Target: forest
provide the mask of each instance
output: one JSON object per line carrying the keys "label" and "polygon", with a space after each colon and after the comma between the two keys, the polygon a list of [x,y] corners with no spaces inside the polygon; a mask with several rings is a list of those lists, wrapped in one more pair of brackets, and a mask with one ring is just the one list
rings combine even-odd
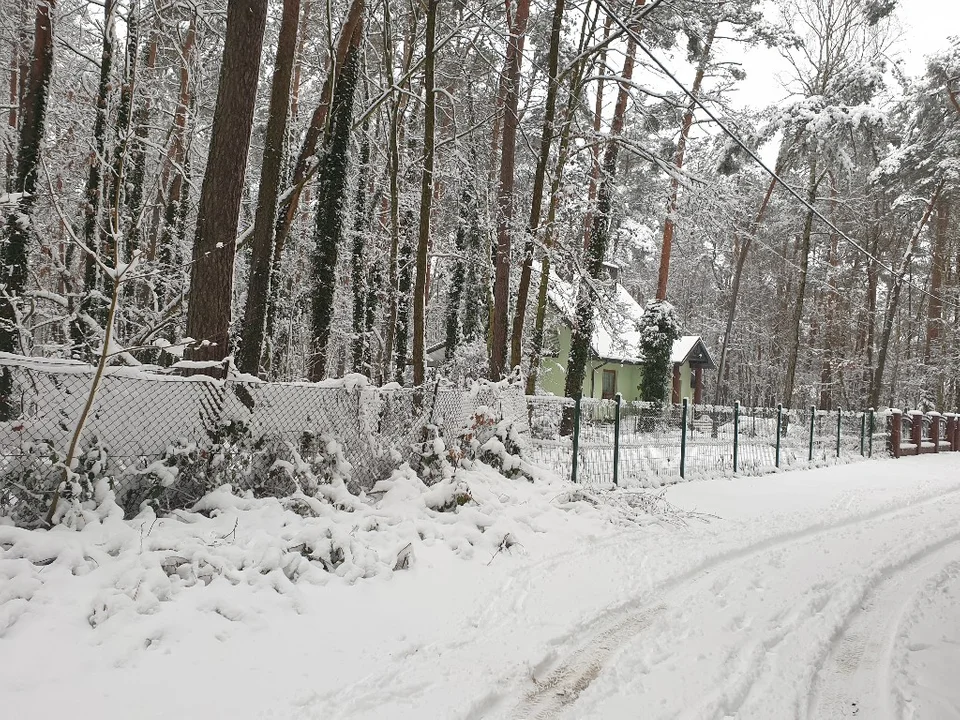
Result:
{"label": "forest", "polygon": [[[710,403],[861,408],[901,404],[950,410],[960,406],[960,48],[957,38],[943,48],[903,48],[893,0],[249,0],[0,0],[0,50],[8,60],[0,279],[0,352],[217,374],[229,367],[268,380],[313,382],[360,372],[379,384],[421,385],[437,377],[499,379],[518,372],[532,395],[552,331],[547,286],[557,277],[574,289],[567,395],[579,394],[595,323],[604,323],[617,280],[645,307],[644,354],[663,378],[662,347],[680,333],[701,335],[717,361],[705,399]],[[760,46],[783,62],[782,95],[746,105],[737,93],[750,73],[772,72],[743,59]],[[927,55],[923,74],[909,77],[897,58],[904,51]],[[0,371],[0,403],[11,403],[11,375]]]}

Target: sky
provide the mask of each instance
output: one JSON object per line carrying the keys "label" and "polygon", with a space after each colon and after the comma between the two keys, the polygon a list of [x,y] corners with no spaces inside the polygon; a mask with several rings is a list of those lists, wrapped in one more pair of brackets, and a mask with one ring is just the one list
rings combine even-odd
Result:
{"label": "sky", "polygon": [[[901,0],[896,15],[903,28],[903,35],[898,45],[902,69],[909,76],[916,76],[924,71],[926,55],[945,49],[950,35],[960,35],[960,5],[953,0],[915,0],[910,3]],[[764,48],[756,48],[744,54],[742,61],[747,77],[736,92],[735,98],[742,104],[760,107],[783,99],[786,95],[777,76],[787,72],[787,66],[775,51]]]}

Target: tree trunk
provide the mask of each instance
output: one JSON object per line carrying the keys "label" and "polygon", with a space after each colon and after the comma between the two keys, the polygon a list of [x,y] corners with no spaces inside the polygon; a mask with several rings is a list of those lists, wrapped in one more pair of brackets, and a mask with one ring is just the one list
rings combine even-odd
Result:
{"label": "tree trunk", "polygon": [[368,225],[367,213],[371,210],[367,195],[368,191],[370,155],[369,124],[365,121],[362,128],[363,138],[360,145],[359,172],[357,182],[356,200],[354,210],[354,233],[351,263],[352,273],[353,307],[353,329],[354,337],[351,350],[353,371],[361,373],[370,373],[370,340],[366,329],[367,317],[371,311],[369,305],[374,298],[365,257],[365,231]]}
{"label": "tree trunk", "polygon": [[[671,180],[671,192],[663,231],[661,256],[656,297],[657,300],[666,300],[670,261],[674,231],[674,217],[678,209],[679,191],[680,186],[679,175],[683,168],[686,146],[692,125],[697,104],[692,99],[683,118],[674,159],[675,173]],[[699,98],[720,18],[718,13],[711,22],[698,63],[691,91],[694,98]]]}
{"label": "tree trunk", "polygon": [[[568,158],[572,132],[578,101],[582,92],[584,71],[588,64],[586,58],[581,55],[588,38],[593,37],[596,27],[596,12],[590,22],[585,15],[581,32],[580,45],[578,55],[582,57],[572,69],[567,103],[563,115],[563,120],[558,147],[558,155],[550,190],[550,201],[546,225],[545,251],[541,262],[536,311],[532,336],[529,368],[525,392],[529,395],[535,394],[537,381],[543,350],[549,281],[551,270],[550,251],[553,245],[556,217],[560,196],[560,191],[565,165]],[[605,39],[609,34],[609,22],[605,34]]]}
{"label": "tree trunk", "polygon": [[948,236],[950,221],[950,207],[944,196],[937,201],[934,229],[934,243],[930,279],[931,294],[929,298],[926,339],[924,352],[925,362],[930,364],[934,350],[938,344],[942,333],[943,280],[946,264],[946,259]]}
{"label": "tree trunk", "polygon": [[272,83],[270,104],[258,193],[258,200],[251,246],[251,260],[245,308],[237,360],[238,370],[255,375],[261,373],[260,362],[262,355],[273,258],[273,234],[276,222],[279,191],[283,167],[285,138],[290,101],[290,88],[296,49],[301,0],[283,0],[282,18]]}
{"label": "tree trunk", "polygon": [[[636,45],[632,37],[628,41],[618,94],[603,162],[603,176],[599,187],[597,206],[592,225],[589,246],[587,250],[587,270],[590,280],[581,277],[576,300],[576,315],[573,329],[565,382],[565,396],[576,399],[580,398],[586,369],[589,359],[594,326],[596,298],[592,294],[591,280],[599,280],[602,275],[609,233],[611,204],[614,184],[616,180],[616,167],[620,145],[618,140],[623,130],[630,85],[635,61]],[[563,421],[563,429],[567,434],[571,429],[572,416],[565,411]],[[644,0],[639,0],[637,7],[644,5]]]}
{"label": "tree trunk", "polygon": [[[824,301],[825,306],[821,326],[822,349],[819,406],[821,410],[830,410],[834,405],[833,385],[835,381],[833,365],[835,356],[843,357],[843,353],[840,340],[835,331],[835,319],[839,302],[838,282],[839,262],[839,235],[831,229],[830,236],[829,254],[827,260],[830,269]],[[837,209],[837,189],[831,174],[831,220],[835,226],[838,222]]]}
{"label": "tree trunk", "polygon": [[425,355],[426,295],[432,202],[434,189],[435,123],[436,104],[434,71],[435,65],[435,55],[436,25],[439,0],[428,0],[425,33],[425,70],[424,89],[425,93],[423,165],[421,183],[421,195],[415,283],[413,302],[413,381],[415,386],[421,386],[425,381],[426,360]]}
{"label": "tree trunk", "polygon": [[[100,222],[103,187],[103,167],[106,160],[106,140],[108,95],[111,91],[114,33],[115,0],[105,0],[102,48],[100,63],[100,73],[93,130],[93,146],[90,156],[90,164],[85,192],[85,202],[82,240],[89,251],[83,254],[84,277],[84,292],[79,308],[80,314],[88,314],[101,325],[105,322],[106,308],[100,298],[113,293],[111,289],[104,293],[97,292],[105,290],[95,256],[108,257],[113,254],[109,249],[100,247]],[[71,323],[72,355],[91,360],[93,352],[86,324],[81,318],[75,318]]]}
{"label": "tree trunk", "polygon": [[[196,39],[196,15],[192,15],[181,50],[180,82],[177,105],[170,133],[170,140],[162,165],[157,191],[157,196],[150,228],[150,239],[146,258],[152,261],[165,252],[170,253],[170,249],[164,250],[164,243],[169,241],[169,232],[165,235],[164,217],[167,204],[179,202],[182,182],[182,168],[185,156],[187,115],[191,101],[191,88],[190,84],[191,72],[190,65]],[[171,183],[170,178],[171,173],[176,171],[177,175]],[[161,306],[165,294],[161,291]]]}
{"label": "tree trunk", "polygon": [[202,186],[194,244],[186,333],[199,344],[187,349],[188,358],[197,361],[220,361],[230,354],[230,331],[236,240],[257,91],[261,52],[268,4],[266,0],[232,0],[228,6],[225,42],[212,128],[208,163]]}
{"label": "tree trunk", "polygon": [[[406,301],[406,296],[401,294],[400,281],[401,231],[400,204],[400,151],[404,127],[402,121],[408,96],[406,92],[399,92],[390,106],[390,134],[388,141],[390,231],[391,235],[388,276],[389,306],[385,333],[384,354],[380,370],[380,379],[383,384],[394,375],[393,368],[398,342],[398,328],[402,312],[400,303]],[[394,45],[392,38],[392,17],[390,13],[390,3],[385,3],[384,11],[387,80],[391,88],[395,83],[393,68]],[[414,39],[416,35],[416,14],[411,12],[408,34],[405,38],[402,66],[405,75],[412,63]],[[396,375],[402,379],[406,355],[397,359],[400,367]],[[403,341],[404,353],[407,344]],[[406,90],[406,82],[401,89]]]}
{"label": "tree trunk", "polygon": [[512,240],[513,195],[517,132],[519,123],[518,106],[522,54],[530,5],[530,0],[518,0],[514,19],[508,18],[509,35],[506,52],[504,68],[505,88],[503,112],[503,126],[497,207],[497,239],[494,255],[493,311],[491,315],[491,329],[490,378],[495,381],[501,380],[505,372],[508,324],[510,271],[510,259]]}
{"label": "tree trunk", "polygon": [[809,260],[814,214],[812,207],[816,200],[816,195],[820,180],[817,176],[817,161],[812,159],[810,169],[810,185],[808,191],[808,202],[811,207],[806,215],[801,241],[800,258],[800,272],[796,297],[790,330],[790,352],[786,372],[783,400],[787,407],[793,407],[792,402],[800,344],[800,331],[809,264]]}
{"label": "tree trunk", "polygon": [[[596,199],[602,171],[600,153],[601,149],[600,136],[603,120],[604,90],[604,76],[607,71],[607,47],[606,44],[600,53],[598,65],[600,74],[598,79],[594,109],[592,116],[592,124],[593,134],[590,146],[591,160],[591,169],[586,204],[587,210],[584,217],[583,236],[583,246],[585,250],[589,245]],[[609,14],[605,17],[603,36],[605,42],[610,36],[613,19],[613,15]]]}
{"label": "tree trunk", "polygon": [[518,287],[512,332],[511,355],[511,367],[518,367],[522,363],[523,335],[532,270],[536,236],[539,230],[546,171],[554,135],[554,123],[558,85],[559,52],[565,4],[564,0],[556,0],[551,31],[547,70],[549,78],[541,136],[540,151],[535,172],[530,217],[527,230],[520,281]]}
{"label": "tree trunk", "polygon": [[899,299],[906,274],[910,267],[916,247],[923,229],[929,220],[937,203],[945,182],[941,180],[935,189],[922,218],[909,242],[900,265],[893,277],[878,351],[878,360],[870,395],[870,406],[879,407],[883,383],[883,376],[889,348],[889,343],[894,321],[897,314]]}
{"label": "tree trunk", "polygon": [[[398,267],[399,276],[398,280],[395,339],[395,346],[394,351],[396,364],[394,378],[397,383],[404,384],[408,350],[410,311],[410,297],[413,280],[414,261],[411,237],[405,237],[399,250]],[[413,224],[412,211],[405,212],[404,231],[407,236]]]}
{"label": "tree trunk", "polygon": [[736,263],[732,280],[730,297],[717,374],[717,382],[714,403],[720,405],[726,385],[725,372],[729,348],[729,343],[735,319],[740,287],[746,260],[754,237],[758,231],[767,209],[777,182],[776,178],[772,179],[769,185],[752,224],[740,247],[740,251],[736,255]]}
{"label": "tree trunk", "polygon": [[[128,254],[140,248],[144,225],[143,216],[144,186],[145,182],[147,146],[151,125],[151,100],[147,97],[142,100],[133,113],[133,136],[128,152],[127,190],[124,197],[127,210],[132,220],[128,231],[126,243]],[[144,62],[146,68],[151,69],[155,67],[158,48],[155,27],[147,44]],[[137,29],[136,43],[139,47],[139,38],[141,15],[139,0],[135,0],[132,6],[137,12],[128,19],[128,34]],[[129,53],[131,46],[128,39],[128,63],[136,63],[135,59],[130,58]],[[132,78],[134,87],[137,73]]]}
{"label": "tree trunk", "polygon": [[353,121],[353,100],[359,72],[360,46],[362,35],[362,25],[356,25],[353,39],[340,72],[340,77],[333,95],[329,138],[326,142],[318,171],[314,271],[316,291],[313,301],[313,316],[311,346],[312,350],[308,365],[308,377],[311,382],[316,382],[326,377],[330,328],[333,317],[339,247],[343,240],[347,192],[347,174],[350,134]]}
{"label": "tree trunk", "polygon": [[352,0],[341,28],[332,62],[321,90],[320,101],[315,109],[295,166],[291,183],[292,194],[281,204],[278,214],[275,242],[280,252],[295,218],[304,184],[308,178],[321,141],[328,132],[327,118],[337,82],[358,27],[362,24],[366,0]]}
{"label": "tree trunk", "polygon": [[[30,223],[21,222],[23,217],[29,218],[35,205],[40,150],[43,137],[50,79],[53,68],[53,29],[51,13],[55,3],[51,0],[46,3],[36,3],[34,43],[22,108],[15,189],[21,195],[14,211],[9,214],[4,228],[0,270],[0,285],[6,298],[0,305],[0,352],[14,352],[21,350],[17,303],[25,288],[28,272],[28,247],[33,234]],[[0,375],[0,419],[5,420],[14,416],[18,409],[18,401],[12,397],[13,378],[9,367],[4,367]]]}

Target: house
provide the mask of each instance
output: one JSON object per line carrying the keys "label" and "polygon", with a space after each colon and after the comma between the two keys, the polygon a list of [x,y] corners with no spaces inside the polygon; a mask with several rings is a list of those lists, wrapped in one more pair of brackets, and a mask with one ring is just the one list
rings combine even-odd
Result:
{"label": "house", "polygon": [[[619,393],[628,402],[639,400],[644,361],[639,352],[640,336],[639,327],[644,309],[619,282],[615,282],[604,302],[597,303],[591,352],[582,389],[583,398],[612,399]],[[572,285],[552,275],[548,290],[548,309],[546,318],[543,354],[538,375],[538,391],[559,396],[565,395],[566,367],[570,351],[575,304],[575,291]],[[697,404],[702,403],[703,371],[716,369],[701,336],[683,336],[674,342],[671,354],[673,366],[671,401],[678,404],[685,396]],[[435,367],[444,362],[445,342],[439,340],[428,347],[428,362]],[[535,308],[531,305],[526,327],[533,327]],[[616,279],[616,268],[611,268],[611,279]]]}
{"label": "house", "polygon": [[[639,350],[640,336],[639,325],[644,310],[622,285],[616,282],[608,302],[598,304],[595,317],[590,359],[586,370],[582,391],[583,397],[612,400],[618,392],[626,402],[640,400],[639,388],[643,371],[643,359]],[[574,290],[572,285],[554,277],[551,281],[548,295],[550,303],[546,324],[547,335],[537,384],[544,392],[560,396],[565,394],[566,367],[569,357],[572,334],[571,325],[574,314]],[[683,397],[689,398],[696,404],[702,403],[703,371],[716,369],[708,351],[700,336],[681,336],[674,342],[671,354],[673,367],[671,401],[678,404]]]}

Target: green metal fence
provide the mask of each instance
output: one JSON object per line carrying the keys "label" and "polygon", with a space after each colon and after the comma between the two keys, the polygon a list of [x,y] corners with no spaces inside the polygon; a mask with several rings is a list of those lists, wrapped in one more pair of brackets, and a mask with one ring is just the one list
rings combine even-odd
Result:
{"label": "green metal fence", "polygon": [[843,462],[888,453],[886,419],[890,412],[801,409],[697,405],[685,401],[676,405],[608,400],[555,398],[548,396],[527,397],[531,434],[529,458],[548,467],[562,477],[589,484],[651,485],[701,477],[715,477],[734,474],[757,474],[788,468]]}

